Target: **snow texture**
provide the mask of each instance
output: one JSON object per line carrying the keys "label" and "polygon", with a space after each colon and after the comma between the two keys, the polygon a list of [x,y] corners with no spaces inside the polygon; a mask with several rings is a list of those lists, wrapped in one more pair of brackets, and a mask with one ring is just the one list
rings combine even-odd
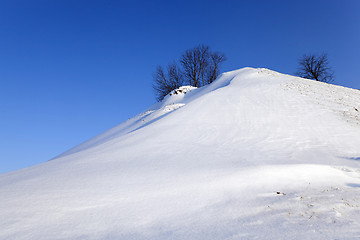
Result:
{"label": "snow texture", "polygon": [[0,239],[180,239],[360,239],[360,91],[281,74],[267,69],[245,68],[222,74],[213,84],[200,88],[185,87],[168,95],[164,100],[131,119],[45,163],[10,173],[0,175]]}

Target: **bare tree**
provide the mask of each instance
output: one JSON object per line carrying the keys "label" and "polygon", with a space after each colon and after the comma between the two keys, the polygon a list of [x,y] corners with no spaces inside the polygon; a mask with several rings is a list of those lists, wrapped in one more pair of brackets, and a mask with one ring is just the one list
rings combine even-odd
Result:
{"label": "bare tree", "polygon": [[206,83],[205,77],[206,79],[206,70],[209,64],[209,46],[200,45],[196,47],[192,49],[187,50],[181,57],[180,61],[183,67],[185,77],[189,83],[191,85],[195,87],[199,87],[207,84]]}
{"label": "bare tree", "polygon": [[218,75],[220,71],[220,66],[226,59],[224,54],[217,52],[211,52],[209,47],[204,45],[200,45],[184,52],[180,59],[182,69],[175,63],[169,64],[166,73],[160,65],[153,76],[154,81],[153,86],[158,101],[160,101],[170,92],[175,89],[180,87],[185,82],[190,85],[196,87],[200,87],[212,83]]}
{"label": "bare tree", "polygon": [[156,96],[156,100],[160,101],[171,91],[180,87],[183,85],[183,79],[182,74],[180,69],[177,65],[176,63],[173,63],[168,65],[167,69],[167,73],[165,73],[163,68],[160,66],[158,66],[156,71],[153,76],[154,81],[153,86]]}
{"label": "bare tree", "polygon": [[313,54],[307,55],[302,55],[304,56],[299,59],[299,65],[298,70],[295,75],[297,75],[304,78],[316,80],[317,81],[329,83],[333,81],[334,75],[332,70],[329,66],[328,60],[327,58],[327,54],[324,53],[318,56]]}
{"label": "bare tree", "polygon": [[216,79],[220,72],[220,64],[226,60],[226,58],[224,54],[217,52],[213,52],[215,53],[210,53],[209,61],[210,61],[209,65],[207,69],[207,83],[205,84],[209,84],[216,80]]}
{"label": "bare tree", "polygon": [[175,62],[173,63],[168,65],[168,69],[167,67],[169,80],[170,81],[172,86],[173,90],[182,86],[184,82],[183,75],[182,71],[181,70]]}

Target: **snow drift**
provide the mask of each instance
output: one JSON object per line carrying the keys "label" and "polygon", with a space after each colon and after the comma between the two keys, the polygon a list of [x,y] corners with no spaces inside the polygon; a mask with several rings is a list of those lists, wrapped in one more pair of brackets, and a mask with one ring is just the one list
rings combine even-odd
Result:
{"label": "snow drift", "polygon": [[156,104],[143,113],[43,164],[6,174],[0,175],[0,239],[255,239],[354,239],[360,237],[360,91],[281,74],[265,69],[245,68],[223,74],[212,84],[198,89],[184,88],[186,93],[169,94],[162,102]]}

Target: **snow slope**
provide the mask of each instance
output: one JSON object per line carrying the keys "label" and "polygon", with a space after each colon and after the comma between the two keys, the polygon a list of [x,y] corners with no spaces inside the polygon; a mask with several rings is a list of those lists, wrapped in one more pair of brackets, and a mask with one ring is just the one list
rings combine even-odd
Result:
{"label": "snow slope", "polygon": [[6,174],[0,175],[0,239],[206,239],[360,239],[360,91],[289,76],[265,69],[245,68],[223,74],[212,84],[198,89],[184,88],[187,92],[167,96],[163,102],[156,104],[143,113],[43,164]]}

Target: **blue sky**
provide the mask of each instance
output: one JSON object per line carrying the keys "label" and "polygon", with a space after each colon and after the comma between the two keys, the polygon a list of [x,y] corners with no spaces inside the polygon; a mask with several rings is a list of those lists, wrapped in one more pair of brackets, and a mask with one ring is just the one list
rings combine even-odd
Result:
{"label": "blue sky", "polygon": [[360,89],[359,69],[360,65],[360,1],[354,0],[340,1],[225,1],[106,1],[76,0],[33,1],[1,0],[0,8],[0,174],[46,161],[84,141],[130,118],[144,110],[156,101],[151,86],[153,73],[157,65],[164,65],[178,58],[184,50],[200,44],[207,44],[214,50],[224,52],[228,59],[221,70],[227,71],[245,67],[264,67],[281,72],[291,74],[296,71],[297,59],[305,53],[328,53],[329,60],[335,71],[335,84]]}

